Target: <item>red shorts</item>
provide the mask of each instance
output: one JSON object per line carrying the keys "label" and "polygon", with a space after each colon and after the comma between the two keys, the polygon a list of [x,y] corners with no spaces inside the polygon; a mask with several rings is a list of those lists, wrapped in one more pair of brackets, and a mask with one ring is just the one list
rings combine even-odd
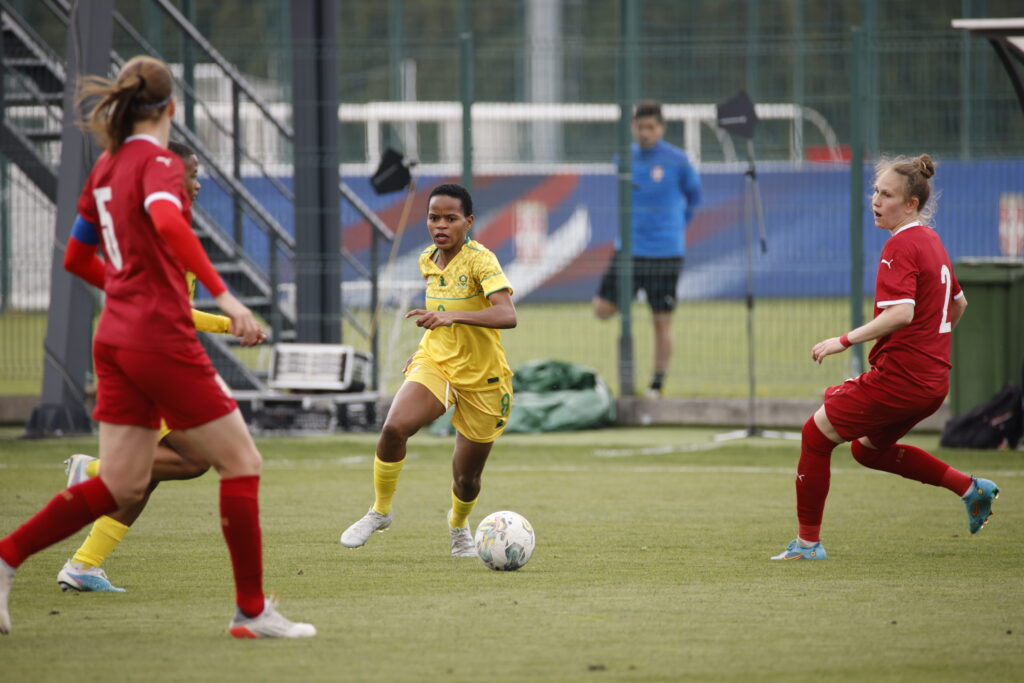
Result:
{"label": "red shorts", "polygon": [[237,406],[227,387],[216,373],[205,352],[199,344],[174,352],[140,351],[115,347],[99,342],[94,342],[94,362],[97,379],[97,398],[93,418],[98,421],[116,424],[132,425],[158,429],[161,416],[172,430],[186,429],[204,424],[232,412]]}
{"label": "red shorts", "polygon": [[825,391],[824,408],[829,421],[844,440],[850,441],[866,436],[877,449],[883,450],[894,444],[917,424],[935,412],[943,403],[944,397],[919,397],[910,388],[905,392],[897,390],[888,391],[880,387],[877,371],[869,371],[856,378],[847,380],[841,385],[830,387]]}

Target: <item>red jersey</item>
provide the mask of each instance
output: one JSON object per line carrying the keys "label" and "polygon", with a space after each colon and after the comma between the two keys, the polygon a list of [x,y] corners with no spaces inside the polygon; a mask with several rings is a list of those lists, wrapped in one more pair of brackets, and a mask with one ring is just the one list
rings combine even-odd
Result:
{"label": "red jersey", "polygon": [[899,229],[884,245],[877,275],[874,314],[876,318],[886,307],[907,302],[914,306],[914,316],[910,325],[878,339],[869,356],[869,363],[881,375],[875,375],[871,384],[897,392],[911,391],[917,396],[944,397],[948,392],[952,325],[949,316],[950,301],[963,295],[956,279],[947,253],[940,238],[934,230],[919,223],[913,223]]}
{"label": "red jersey", "polygon": [[115,154],[103,153],[92,170],[78,203],[78,212],[86,220],[100,227],[100,240],[105,256],[105,303],[95,337],[97,341],[116,347],[153,351],[181,350],[191,344],[199,346],[192,318],[184,269],[158,234],[148,214],[148,208],[155,201],[166,200],[176,204],[187,216],[191,208],[184,187],[184,167],[179,157],[160,146],[156,139],[147,135],[133,135],[128,138]]}

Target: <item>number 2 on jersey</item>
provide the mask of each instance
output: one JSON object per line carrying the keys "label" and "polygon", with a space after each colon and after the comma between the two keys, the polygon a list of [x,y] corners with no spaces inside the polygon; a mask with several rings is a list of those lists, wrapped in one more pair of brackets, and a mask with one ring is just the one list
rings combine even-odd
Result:
{"label": "number 2 on jersey", "polygon": [[100,187],[94,189],[93,193],[95,198],[103,235],[105,252],[114,269],[119,271],[122,267],[123,262],[114,230],[113,220],[105,205],[112,199],[112,191],[110,187]]}
{"label": "number 2 on jersey", "polygon": [[948,313],[952,282],[951,274],[946,264],[942,264],[940,272],[940,282],[945,285],[945,294],[942,319],[939,330],[940,334],[950,333],[952,329],[952,325],[948,317]]}

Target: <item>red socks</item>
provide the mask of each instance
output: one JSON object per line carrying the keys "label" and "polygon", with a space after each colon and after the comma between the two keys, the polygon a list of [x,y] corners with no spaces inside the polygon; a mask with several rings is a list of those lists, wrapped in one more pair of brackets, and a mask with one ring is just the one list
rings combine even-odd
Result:
{"label": "red socks", "polygon": [[222,479],[220,483],[220,509],[222,530],[230,553],[236,586],[236,602],[239,608],[246,616],[253,617],[258,615],[264,610],[264,595],[262,585],[262,546],[258,504],[259,475]]}
{"label": "red socks", "polygon": [[825,502],[829,490],[831,453],[837,444],[823,434],[815,423],[813,415],[805,424],[802,430],[801,453],[796,481],[797,512],[799,527],[798,535],[801,540],[817,543],[820,539],[820,530]]}
{"label": "red socks", "polygon": [[49,503],[12,533],[0,541],[0,557],[13,568],[17,568],[31,555],[69,536],[102,515],[115,511],[119,507],[101,478],[95,477],[58,493]]}
{"label": "red socks", "polygon": [[934,457],[925,451],[911,445],[895,444],[884,450],[868,448],[855,441],[850,444],[853,457],[861,464],[869,468],[896,474],[922,483],[946,488],[960,496],[966,493],[971,484],[971,477],[959,471]]}

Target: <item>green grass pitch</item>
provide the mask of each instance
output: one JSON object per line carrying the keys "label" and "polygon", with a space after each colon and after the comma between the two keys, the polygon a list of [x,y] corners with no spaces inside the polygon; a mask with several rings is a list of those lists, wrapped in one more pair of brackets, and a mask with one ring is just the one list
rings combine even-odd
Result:
{"label": "green grass pitch", "polygon": [[[235,641],[225,634],[234,598],[227,554],[217,523],[217,478],[211,473],[196,481],[166,483],[105,569],[126,594],[61,594],[55,575],[86,532],[31,557],[18,574],[11,600],[13,634],[0,638],[0,679],[7,681],[477,681],[745,681],[754,680],[909,681],[1020,680],[1024,658],[1024,453],[947,451],[940,454],[961,469],[991,476],[1003,489],[993,520],[979,535],[969,537],[962,505],[950,492],[860,468],[843,445],[836,449],[823,539],[831,557],[825,562],[769,562],[795,534],[793,474],[798,448],[794,442],[750,440],[713,447],[710,430],[651,428],[502,438],[491,456],[471,526],[493,510],[512,509],[527,515],[538,533],[533,560],[521,572],[493,573],[475,559],[450,558],[444,517],[449,501],[451,439],[415,436],[396,496],[394,526],[357,551],[341,548],[337,537],[371,502],[370,458],[375,435],[260,439],[265,465],[261,497],[267,590],[279,593],[283,614],[315,622],[320,634],[307,641]],[[0,440],[0,532],[6,533],[41,506],[63,483],[61,461],[73,451],[96,452],[95,439],[31,442]],[[936,438],[926,435],[909,440],[932,449]]]}

